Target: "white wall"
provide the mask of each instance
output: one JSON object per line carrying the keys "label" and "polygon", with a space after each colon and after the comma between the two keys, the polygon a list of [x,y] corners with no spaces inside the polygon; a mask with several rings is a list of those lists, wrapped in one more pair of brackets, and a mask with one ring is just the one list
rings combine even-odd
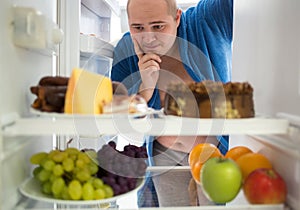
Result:
{"label": "white wall", "polygon": [[300,1],[296,0],[235,0],[235,7],[233,61],[233,80],[240,81],[249,81],[254,87],[254,93],[256,113],[264,113],[269,115],[273,115],[278,112],[284,112],[297,115],[300,115],[300,96],[299,92],[300,64],[300,26],[299,21]]}

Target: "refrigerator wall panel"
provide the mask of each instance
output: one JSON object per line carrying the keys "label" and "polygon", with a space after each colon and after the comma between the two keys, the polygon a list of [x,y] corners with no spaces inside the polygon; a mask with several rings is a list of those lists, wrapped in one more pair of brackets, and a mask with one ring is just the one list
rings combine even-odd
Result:
{"label": "refrigerator wall panel", "polygon": [[300,115],[300,108],[299,82],[300,74],[300,26],[299,22],[300,18],[300,1],[290,0],[283,1],[281,0],[240,0],[235,2],[234,34],[233,57],[233,80],[244,81],[249,81],[254,87],[254,96],[256,113],[263,113],[269,115],[273,115],[278,112],[284,112],[296,115]]}
{"label": "refrigerator wall panel", "polygon": [[[26,117],[30,115],[29,111],[30,105],[33,101],[35,97],[30,92],[29,86],[36,85],[41,77],[47,75],[52,75],[55,68],[55,59],[53,56],[42,54],[36,51],[16,46],[13,42],[13,6],[26,7],[31,7],[41,12],[44,16],[53,21],[56,21],[56,1],[32,0],[20,0],[16,1],[6,0],[2,0],[0,4],[0,24],[2,28],[0,35],[0,72],[1,76],[0,89],[0,96],[1,100],[0,107],[0,119],[12,113],[16,113],[16,116]],[[30,174],[30,168],[28,162],[28,155],[37,150],[43,150],[43,148],[52,148],[51,136],[44,141],[39,138],[35,145],[30,145],[31,139],[18,137],[14,138],[3,138],[0,136],[0,151],[1,155],[0,172],[0,209],[16,209],[15,206],[19,200],[18,185]]]}

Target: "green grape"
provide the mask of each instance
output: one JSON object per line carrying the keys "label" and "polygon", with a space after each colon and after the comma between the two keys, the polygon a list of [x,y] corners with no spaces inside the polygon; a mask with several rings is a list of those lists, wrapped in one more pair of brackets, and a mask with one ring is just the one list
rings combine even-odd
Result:
{"label": "green grape", "polygon": [[91,175],[93,175],[97,173],[98,171],[98,165],[97,165],[92,162],[87,165],[87,166],[89,170]]}
{"label": "green grape", "polygon": [[72,154],[67,157],[71,159],[74,161],[78,160],[77,159],[77,155]]}
{"label": "green grape", "polygon": [[93,200],[94,196],[94,189],[91,183],[90,182],[86,182],[86,184],[85,182],[82,188],[82,196],[83,200]]}
{"label": "green grape", "polygon": [[106,194],[104,189],[99,188],[95,190],[94,193],[94,199],[98,200],[106,198]]}
{"label": "green grape", "polygon": [[48,155],[48,158],[53,160],[53,156],[54,156],[61,151],[55,149],[53,150],[51,150]]}
{"label": "green grape", "polygon": [[80,200],[82,196],[82,187],[81,183],[77,180],[72,180],[69,184],[68,188],[68,192],[70,196],[71,199],[74,200]]}
{"label": "green grape", "polygon": [[49,181],[53,183],[53,181],[58,177],[56,176],[52,173],[49,178]]}
{"label": "green grape", "polygon": [[42,161],[42,166],[45,170],[52,171],[54,166],[55,166],[55,162],[52,160],[48,159],[44,159],[43,163]]}
{"label": "green grape", "polygon": [[55,153],[52,157],[52,158],[55,162],[59,163],[64,162],[62,161],[68,157],[68,154],[65,152],[63,151],[59,151]]}
{"label": "green grape", "polygon": [[40,153],[33,154],[30,158],[30,163],[33,164],[40,165],[44,158],[46,158],[48,155],[48,153],[44,152],[38,152]]}
{"label": "green grape", "polygon": [[85,164],[89,164],[91,161],[90,157],[84,152],[80,152],[78,155],[78,160],[80,160],[84,161]]}
{"label": "green grape", "polygon": [[76,173],[76,177],[79,181],[84,182],[89,180],[91,176],[90,172],[86,169],[83,169],[81,170]]}
{"label": "green grape", "polygon": [[74,169],[74,161],[69,157],[65,159],[64,159],[62,163],[63,167],[65,171],[70,172]]}
{"label": "green grape", "polygon": [[60,198],[61,196],[61,194],[65,186],[65,182],[63,178],[61,177],[59,177],[55,179],[52,184],[51,190],[53,194],[56,198]]}
{"label": "green grape", "polygon": [[38,180],[42,182],[47,182],[45,181],[49,180],[50,176],[51,176],[51,172],[47,170],[43,169],[38,173],[37,177],[38,179]]}
{"label": "green grape", "polygon": [[71,147],[67,148],[66,147],[65,151],[69,156],[72,155],[73,155],[77,156],[78,152],[79,154],[80,152],[81,151],[76,148]]}
{"label": "green grape", "polygon": [[52,183],[49,181],[47,181],[43,183],[42,186],[42,192],[46,194],[51,195],[52,193]]}
{"label": "green grape", "polygon": [[53,197],[57,199],[62,199],[62,198],[61,194],[53,194]]}
{"label": "green grape", "polygon": [[53,168],[53,174],[56,176],[62,176],[64,174],[64,170],[62,165],[60,164],[56,164]]}
{"label": "green grape", "polygon": [[71,199],[70,195],[68,191],[68,187],[66,186],[65,185],[61,193],[61,198],[65,200],[70,200]]}
{"label": "green grape", "polygon": [[77,159],[76,162],[76,167],[79,168],[84,168],[85,164],[84,160],[80,159]]}
{"label": "green grape", "polygon": [[74,168],[71,172],[71,175],[72,173],[73,177],[76,177],[76,174],[83,169],[76,167],[74,167]]}
{"label": "green grape", "polygon": [[108,198],[112,197],[114,193],[113,194],[113,190],[109,185],[105,184],[104,183],[103,188],[105,192],[106,198]]}
{"label": "green grape", "polygon": [[105,183],[101,180],[103,179],[98,178],[94,178],[92,181],[93,187],[96,189],[102,188],[104,184]]}
{"label": "green grape", "polygon": [[37,178],[39,173],[43,168],[40,166],[38,166],[34,168],[32,173],[35,179],[36,178]]}

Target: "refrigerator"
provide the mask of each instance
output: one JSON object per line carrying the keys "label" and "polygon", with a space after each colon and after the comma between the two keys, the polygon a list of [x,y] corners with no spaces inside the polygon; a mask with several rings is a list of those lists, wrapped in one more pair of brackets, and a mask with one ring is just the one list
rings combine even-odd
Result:
{"label": "refrigerator", "polygon": [[[76,139],[70,144],[81,149],[88,147],[99,148],[109,140],[114,139],[120,147],[128,143],[130,138],[141,144],[143,134],[161,135],[161,129],[158,125],[164,125],[164,135],[176,135],[179,131],[189,136],[190,129],[180,127],[183,119],[165,118],[117,118],[119,119],[81,117],[72,119],[54,115],[42,116],[32,112],[31,105],[34,100],[34,95],[30,93],[30,87],[36,85],[43,76],[54,75],[69,76],[73,68],[78,67],[109,76],[109,69],[111,68],[113,47],[122,34],[127,28],[126,24],[125,3],[112,0],[61,0],[53,1],[31,0],[2,0],[0,4],[0,23],[1,27],[0,40],[1,45],[0,54],[1,79],[0,86],[0,209],[7,210],[44,209],[139,209],[136,205],[136,190],[112,201],[110,207],[98,205],[92,202],[79,203],[61,202],[36,195],[34,189],[26,189],[29,195],[21,192],[25,182],[32,177],[33,166],[29,162],[30,155],[40,151],[48,151],[54,148],[64,149],[71,138]],[[300,209],[300,90],[300,34],[299,15],[300,2],[296,0],[235,0],[232,81],[247,81],[253,85],[256,117],[249,120],[223,120],[217,130],[212,128],[215,120],[184,119],[184,123],[199,124],[201,129],[197,131],[199,135],[222,134],[230,135],[230,147],[244,145],[267,156],[287,183],[288,195],[286,204],[272,205],[252,205],[247,202],[241,190],[235,199],[224,206],[206,205],[202,206],[168,207],[160,208],[165,210],[178,209],[217,209]],[[178,1],[184,8],[195,3],[195,1],[188,4],[184,1]],[[176,171],[189,170],[188,167],[178,167],[171,169]],[[166,170],[161,168],[149,167],[149,171]]]}

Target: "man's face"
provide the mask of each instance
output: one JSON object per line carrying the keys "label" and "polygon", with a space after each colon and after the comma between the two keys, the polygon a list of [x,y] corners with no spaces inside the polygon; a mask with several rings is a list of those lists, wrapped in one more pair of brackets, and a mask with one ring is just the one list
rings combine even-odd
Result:
{"label": "man's face", "polygon": [[144,53],[153,53],[161,55],[165,54],[170,50],[173,45],[176,38],[177,30],[180,20],[181,11],[178,9],[176,17],[168,13],[167,3],[163,0],[131,0],[128,9],[128,19],[131,35],[133,39],[135,39]]}

